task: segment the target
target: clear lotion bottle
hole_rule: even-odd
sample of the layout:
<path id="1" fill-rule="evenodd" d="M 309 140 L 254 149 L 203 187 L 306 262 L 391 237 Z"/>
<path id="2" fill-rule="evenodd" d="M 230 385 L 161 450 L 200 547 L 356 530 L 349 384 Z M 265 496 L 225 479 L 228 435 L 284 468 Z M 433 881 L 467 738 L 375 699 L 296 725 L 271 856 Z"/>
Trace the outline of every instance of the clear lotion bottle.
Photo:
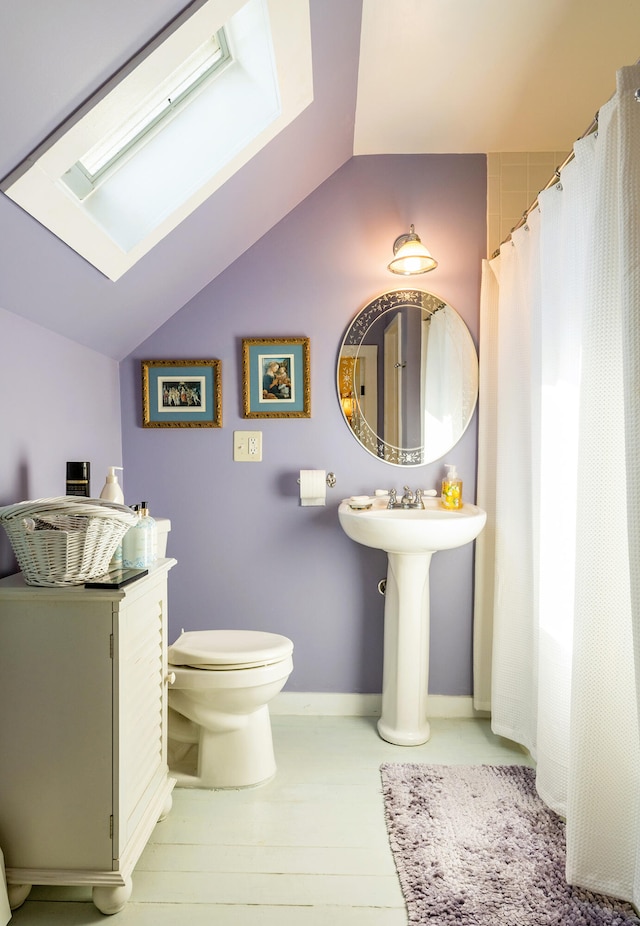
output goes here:
<path id="1" fill-rule="evenodd" d="M 462 494 L 463 485 L 462 481 L 457 474 L 456 466 L 451 464 L 445 464 L 448 471 L 442 482 L 442 488 L 441 503 L 444 508 L 450 510 L 458 510 L 463 507 Z"/>
<path id="2" fill-rule="evenodd" d="M 157 531 L 157 527 L 155 519 L 150 515 L 147 502 L 143 500 L 141 508 L 140 514 L 148 535 L 148 560 L 146 565 L 151 565 L 155 563 L 158 557 L 157 550 L 158 550 Z"/>
<path id="3" fill-rule="evenodd" d="M 127 568 L 146 568 L 154 563 L 157 553 L 157 533 L 155 521 L 149 514 L 146 502 L 142 502 L 142 507 L 134 506 L 138 514 L 138 521 L 125 535 L 123 541 L 123 565 Z"/>

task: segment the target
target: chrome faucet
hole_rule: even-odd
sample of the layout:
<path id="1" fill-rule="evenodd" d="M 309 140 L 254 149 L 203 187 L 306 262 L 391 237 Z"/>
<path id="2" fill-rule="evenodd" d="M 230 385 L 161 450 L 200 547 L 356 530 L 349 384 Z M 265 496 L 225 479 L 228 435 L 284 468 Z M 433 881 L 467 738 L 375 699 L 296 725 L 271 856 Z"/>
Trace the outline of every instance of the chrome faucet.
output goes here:
<path id="1" fill-rule="evenodd" d="M 422 489 L 417 489 L 414 495 L 409 486 L 405 486 L 403 496 L 398 501 L 396 489 L 391 489 L 389 495 L 388 509 L 424 509 L 423 496 Z"/>
<path id="2" fill-rule="evenodd" d="M 414 495 L 409 486 L 404 486 L 404 493 L 401 499 L 400 503 L 402 508 L 409 508 L 413 507 L 414 503 Z"/>

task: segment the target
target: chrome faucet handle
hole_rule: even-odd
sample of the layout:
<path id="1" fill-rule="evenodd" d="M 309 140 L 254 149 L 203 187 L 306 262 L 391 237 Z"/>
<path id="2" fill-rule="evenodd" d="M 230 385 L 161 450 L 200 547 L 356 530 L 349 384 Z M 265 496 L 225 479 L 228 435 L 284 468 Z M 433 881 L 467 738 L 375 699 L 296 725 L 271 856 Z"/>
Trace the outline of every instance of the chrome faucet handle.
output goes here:
<path id="1" fill-rule="evenodd" d="M 397 503 L 397 492 L 395 488 L 392 488 L 389 492 L 389 501 L 387 507 L 389 509 L 396 507 Z"/>
<path id="2" fill-rule="evenodd" d="M 424 509 L 423 490 L 418 488 L 415 493 L 414 506 L 418 508 Z"/>

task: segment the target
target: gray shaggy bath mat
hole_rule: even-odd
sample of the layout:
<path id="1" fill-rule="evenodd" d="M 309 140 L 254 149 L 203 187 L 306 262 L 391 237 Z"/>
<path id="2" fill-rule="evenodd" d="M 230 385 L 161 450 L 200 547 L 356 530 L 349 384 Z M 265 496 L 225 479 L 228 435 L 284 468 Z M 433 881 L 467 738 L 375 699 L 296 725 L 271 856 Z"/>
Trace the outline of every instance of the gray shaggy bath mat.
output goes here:
<path id="1" fill-rule="evenodd" d="M 582 926 L 640 926 L 640 920 L 631 905 L 566 885 L 565 876 L 565 834 L 563 821 L 543 804 L 535 790 L 535 770 L 522 766 L 438 766 L 387 763 L 381 766 L 385 813 L 390 843 L 407 907 L 410 926 Z"/>

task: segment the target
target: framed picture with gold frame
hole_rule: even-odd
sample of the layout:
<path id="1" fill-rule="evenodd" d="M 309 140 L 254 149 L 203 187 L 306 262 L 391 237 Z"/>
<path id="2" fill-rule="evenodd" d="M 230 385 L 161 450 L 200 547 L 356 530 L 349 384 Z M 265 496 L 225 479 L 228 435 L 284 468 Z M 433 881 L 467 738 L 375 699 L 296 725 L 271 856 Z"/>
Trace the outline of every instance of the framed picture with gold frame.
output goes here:
<path id="1" fill-rule="evenodd" d="M 203 360 L 145 360 L 141 362 L 142 380 L 143 427 L 152 428 L 168 427 L 173 428 L 199 427 L 217 428 L 222 427 L 221 361 L 216 359 Z"/>
<path id="2" fill-rule="evenodd" d="M 310 339 L 305 337 L 287 338 L 246 338 L 242 340 L 243 360 L 243 405 L 245 418 L 311 418 L 310 399 Z"/>

